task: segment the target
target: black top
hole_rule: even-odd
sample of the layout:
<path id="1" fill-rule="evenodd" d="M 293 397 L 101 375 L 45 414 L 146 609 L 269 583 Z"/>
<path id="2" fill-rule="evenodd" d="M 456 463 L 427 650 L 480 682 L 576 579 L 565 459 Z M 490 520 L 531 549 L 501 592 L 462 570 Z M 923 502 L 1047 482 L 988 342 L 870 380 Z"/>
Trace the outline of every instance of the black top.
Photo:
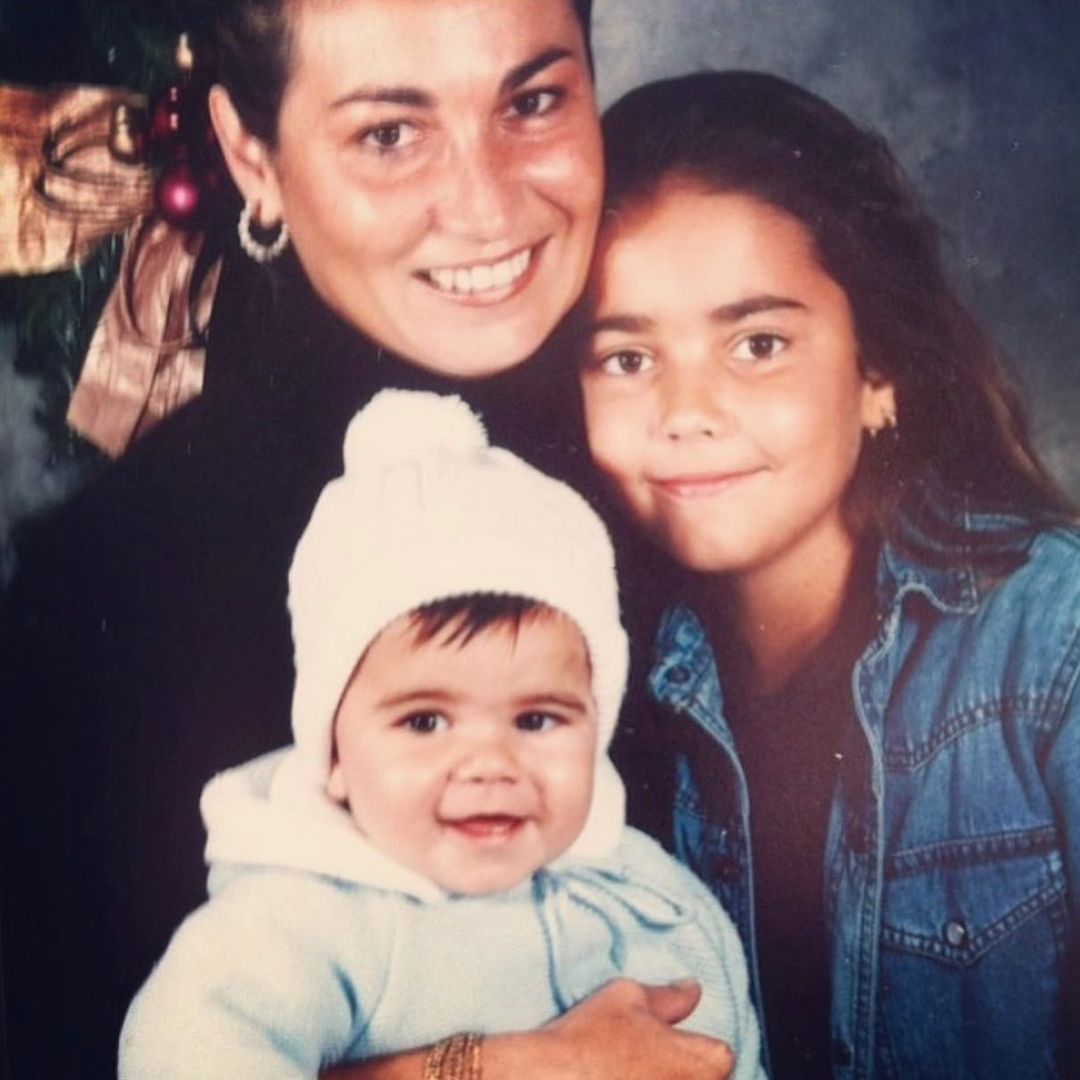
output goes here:
<path id="1" fill-rule="evenodd" d="M 829 809 L 844 734 L 853 721 L 849 668 L 810 690 L 804 685 L 810 672 L 803 672 L 774 696 L 748 699 L 730 709 L 733 732 L 748 784 L 754 892 L 755 935 L 772 1076 L 778 1079 L 828 1076 L 831 1071 L 829 1029 L 830 967 L 824 898 L 824 852 Z"/>
<path id="2" fill-rule="evenodd" d="M 837 626 L 795 673 L 772 693 L 760 694 L 747 684 L 745 657 L 736 649 L 720 651 L 717 658 L 725 693 L 725 710 L 747 782 L 754 897 L 755 941 L 771 1076 L 778 1080 L 802 1080 L 833 1075 L 830 1026 L 831 940 L 827 923 L 824 864 L 830 807 L 843 760 L 858 737 L 852 690 L 852 668 L 870 639 L 875 622 L 872 604 L 873 554 L 863 558 Z"/>
<path id="3" fill-rule="evenodd" d="M 565 479 L 578 470 L 566 431 L 575 421 L 576 381 L 569 365 L 538 358 L 507 375 L 476 382 L 451 382 L 387 356 L 324 309 L 291 256 L 267 271 L 234 254 L 227 262 L 214 309 L 204 395 L 162 424 L 38 530 L 25 547 L 4 622 L 3 747 L 3 950 L 13 1076 L 115 1077 L 115 1045 L 126 1006 L 183 916 L 205 898 L 204 835 L 197 807 L 201 787 L 215 772 L 288 742 L 293 655 L 284 598 L 293 550 L 323 484 L 341 472 L 343 434 L 350 418 L 376 391 L 388 386 L 458 392 L 483 415 L 492 439 Z"/>

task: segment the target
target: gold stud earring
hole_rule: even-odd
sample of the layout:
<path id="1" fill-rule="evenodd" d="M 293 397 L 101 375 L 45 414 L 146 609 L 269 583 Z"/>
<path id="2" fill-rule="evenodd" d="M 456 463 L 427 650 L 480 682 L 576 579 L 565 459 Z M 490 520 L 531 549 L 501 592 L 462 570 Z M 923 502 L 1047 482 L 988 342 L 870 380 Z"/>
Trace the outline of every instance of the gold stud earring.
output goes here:
<path id="1" fill-rule="evenodd" d="M 871 439 L 876 439 L 881 432 L 895 432 L 898 427 L 898 421 L 897 414 L 892 411 L 881 414 L 880 421 L 876 426 L 868 426 L 865 430 Z"/>

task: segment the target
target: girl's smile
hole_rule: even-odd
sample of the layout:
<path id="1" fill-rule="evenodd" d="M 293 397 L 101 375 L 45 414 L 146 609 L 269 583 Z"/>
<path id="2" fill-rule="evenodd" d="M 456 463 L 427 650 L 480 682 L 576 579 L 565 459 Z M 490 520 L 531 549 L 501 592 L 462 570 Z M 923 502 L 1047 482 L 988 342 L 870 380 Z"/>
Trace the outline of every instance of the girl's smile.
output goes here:
<path id="1" fill-rule="evenodd" d="M 656 490 L 659 496 L 674 499 L 698 499 L 726 494 L 752 478 L 761 475 L 764 470 L 751 468 L 744 470 L 692 473 L 664 476 L 649 477 L 649 481 Z"/>

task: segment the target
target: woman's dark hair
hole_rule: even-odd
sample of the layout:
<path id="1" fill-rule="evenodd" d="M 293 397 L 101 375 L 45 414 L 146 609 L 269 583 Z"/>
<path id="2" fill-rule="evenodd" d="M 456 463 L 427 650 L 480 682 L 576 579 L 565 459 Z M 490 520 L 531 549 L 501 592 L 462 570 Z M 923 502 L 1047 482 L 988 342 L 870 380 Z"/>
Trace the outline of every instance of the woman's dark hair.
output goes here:
<path id="1" fill-rule="evenodd" d="M 220 0 L 217 24 L 218 74 L 247 130 L 271 147 L 276 146 L 278 115 L 290 72 L 291 43 L 290 22 L 291 10 L 308 0 Z M 592 0 L 572 0 L 572 6 L 580 22 L 588 53 Z"/>
<path id="2" fill-rule="evenodd" d="M 687 183 L 708 192 L 751 194 L 795 218 L 811 235 L 820 265 L 844 290 L 852 308 L 863 373 L 894 384 L 899 428 L 867 443 L 852 487 L 849 508 L 861 525 L 870 517 L 886 535 L 893 533 L 896 507 L 910 481 L 933 468 L 945 486 L 983 508 L 1012 511 L 1041 522 L 1072 516 L 1070 504 L 1040 463 L 1030 443 L 1016 394 L 987 338 L 953 290 L 943 268 L 937 232 L 882 137 L 861 129 L 826 101 L 778 77 L 750 72 L 700 73 L 650 84 L 626 95 L 604 115 L 608 211 L 615 211 L 654 197 L 666 183 Z"/>

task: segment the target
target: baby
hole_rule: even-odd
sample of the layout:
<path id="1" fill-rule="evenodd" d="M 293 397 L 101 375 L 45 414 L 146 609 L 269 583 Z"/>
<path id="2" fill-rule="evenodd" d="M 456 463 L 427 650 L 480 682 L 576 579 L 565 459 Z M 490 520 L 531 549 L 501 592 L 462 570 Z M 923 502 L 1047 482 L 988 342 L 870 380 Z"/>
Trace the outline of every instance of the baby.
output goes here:
<path id="1" fill-rule="evenodd" d="M 684 1027 L 726 1040 L 736 1055 L 736 1079 L 759 1077 L 757 1023 L 747 995 L 747 972 L 736 932 L 709 892 L 655 843 L 624 825 L 622 785 L 607 755 L 626 679 L 627 657 L 610 542 L 598 518 L 578 494 L 488 443 L 480 422 L 459 399 L 385 390 L 354 418 L 346 438 L 344 475 L 325 487 L 294 556 L 288 583 L 297 670 L 292 715 L 295 745 L 214 778 L 203 794 L 210 900 L 184 922 L 129 1011 L 120 1041 L 121 1077 L 314 1077 L 329 1064 L 434 1044 L 425 1075 L 479 1076 L 480 1035 L 541 1026 L 618 976 L 656 983 L 691 977 L 703 984 L 702 1000 Z"/>

